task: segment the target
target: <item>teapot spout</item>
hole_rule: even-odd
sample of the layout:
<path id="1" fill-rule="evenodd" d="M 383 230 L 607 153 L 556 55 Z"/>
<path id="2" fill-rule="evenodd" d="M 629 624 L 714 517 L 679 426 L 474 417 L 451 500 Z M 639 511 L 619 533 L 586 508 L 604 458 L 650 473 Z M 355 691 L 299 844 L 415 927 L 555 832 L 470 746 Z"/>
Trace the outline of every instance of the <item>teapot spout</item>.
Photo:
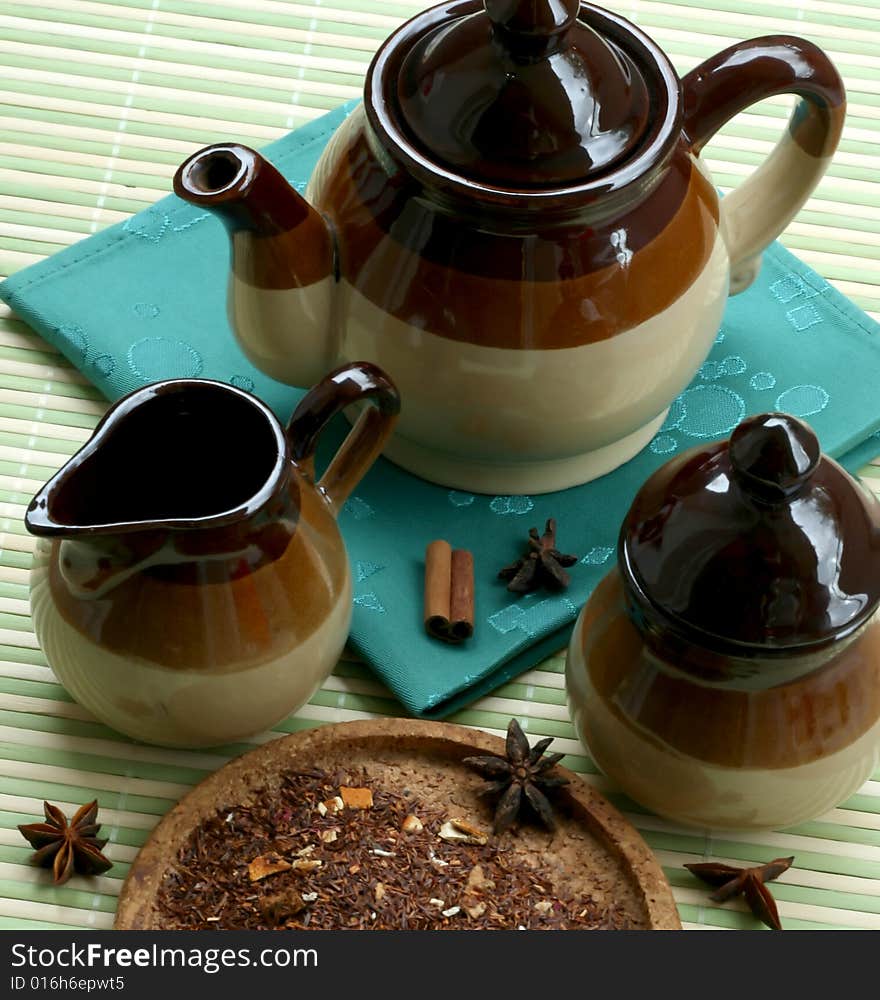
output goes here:
<path id="1" fill-rule="evenodd" d="M 179 167 L 173 180 L 176 195 L 196 206 L 215 213 L 228 230 L 231 248 L 231 267 L 228 290 L 228 309 L 231 326 L 245 355 L 257 368 L 278 381 L 301 387 L 311 386 L 335 366 L 338 345 L 333 313 L 335 284 L 335 242 L 328 222 L 285 180 L 278 170 L 256 151 L 239 144 L 215 144 L 198 151 Z"/>

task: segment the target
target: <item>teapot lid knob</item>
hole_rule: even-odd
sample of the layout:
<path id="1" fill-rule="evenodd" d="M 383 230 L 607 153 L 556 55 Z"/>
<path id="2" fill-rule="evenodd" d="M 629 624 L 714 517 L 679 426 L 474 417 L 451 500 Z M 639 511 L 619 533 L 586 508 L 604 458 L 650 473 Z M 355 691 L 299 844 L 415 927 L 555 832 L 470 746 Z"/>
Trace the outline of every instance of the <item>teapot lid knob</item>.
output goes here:
<path id="1" fill-rule="evenodd" d="M 756 499 L 770 502 L 791 497 L 805 486 L 815 471 L 821 459 L 821 448 L 817 437 L 810 427 L 799 419 L 785 413 L 765 413 L 743 421 L 732 434 L 729 445 L 729 457 L 736 480 L 743 489 Z"/>
<path id="2" fill-rule="evenodd" d="M 438 6 L 436 19 L 420 33 L 412 29 L 412 42 L 402 56 L 394 83 L 396 93 L 391 105 L 407 139 L 434 162 L 474 182 L 518 190 L 579 184 L 609 173 L 638 154 L 662 113 L 656 75 L 631 26 L 577 0 L 476 0 Z"/>
<path id="3" fill-rule="evenodd" d="M 531 48 L 537 46 L 545 51 L 549 47 L 556 47 L 577 18 L 580 7 L 579 0 L 484 0 L 485 9 L 498 37 L 511 49 Z"/>

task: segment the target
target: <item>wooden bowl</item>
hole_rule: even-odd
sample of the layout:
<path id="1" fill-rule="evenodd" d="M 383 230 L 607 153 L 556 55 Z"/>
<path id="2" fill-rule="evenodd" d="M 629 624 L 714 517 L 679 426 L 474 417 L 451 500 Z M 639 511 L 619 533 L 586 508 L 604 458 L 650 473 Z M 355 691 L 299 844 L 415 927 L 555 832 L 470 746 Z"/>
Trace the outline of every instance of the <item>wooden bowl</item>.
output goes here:
<path id="1" fill-rule="evenodd" d="M 445 723 L 396 718 L 328 725 L 274 740 L 232 761 L 196 786 L 161 820 L 137 855 L 121 891 L 114 925 L 116 929 L 161 929 L 163 925 L 157 901 L 162 882 L 194 828 L 219 810 L 246 803 L 251 793 L 280 782 L 283 772 L 315 767 L 331 770 L 335 767 L 363 768 L 377 785 L 419 788 L 419 801 L 426 802 L 426 792 L 461 816 L 468 815 L 486 827 L 491 826 L 492 806 L 478 793 L 484 781 L 460 761 L 473 754 L 504 754 L 504 740 L 478 730 Z M 681 925 L 671 889 L 659 865 L 637 830 L 595 790 L 575 773 L 559 768 L 571 783 L 555 791 L 554 803 L 559 829 L 554 835 L 524 822 L 511 837 L 510 847 L 548 866 L 565 880 L 579 880 L 625 903 L 643 929 L 680 929 Z"/>

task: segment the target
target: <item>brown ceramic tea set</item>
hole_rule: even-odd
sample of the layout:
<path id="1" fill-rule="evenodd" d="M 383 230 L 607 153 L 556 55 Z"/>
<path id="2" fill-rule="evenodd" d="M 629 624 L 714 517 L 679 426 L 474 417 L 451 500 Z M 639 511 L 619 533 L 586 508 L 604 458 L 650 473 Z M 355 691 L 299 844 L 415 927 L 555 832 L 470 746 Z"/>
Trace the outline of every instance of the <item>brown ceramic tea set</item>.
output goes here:
<path id="1" fill-rule="evenodd" d="M 199 380 L 168 381 L 138 390 L 112 407 L 85 448 L 37 495 L 27 514 L 27 529 L 42 537 L 32 576 L 34 622 L 40 643 L 63 684 L 98 718 L 138 739 L 170 745 L 211 745 L 262 731 L 304 703 L 331 670 L 347 637 L 352 605 L 348 560 L 334 519 L 341 503 L 379 453 L 427 480 L 476 492 L 538 494 L 580 484 L 618 467 L 646 445 L 710 351 L 728 294 L 749 287 L 765 247 L 785 228 L 821 178 L 839 141 L 845 107 L 843 84 L 826 54 L 807 41 L 779 35 L 736 44 L 680 78 L 656 43 L 618 15 L 575 0 L 460 0 L 419 13 L 384 42 L 367 73 L 364 101 L 331 138 L 303 198 L 257 152 L 233 143 L 208 146 L 177 171 L 174 191 L 223 220 L 231 240 L 230 317 L 246 356 L 272 378 L 311 389 L 284 430 L 262 402 L 230 386 Z M 780 413 L 742 423 L 729 440 L 677 456 L 646 483 L 622 525 L 618 566 L 599 587 L 579 618 L 568 655 L 567 678 L 572 716 L 591 754 L 622 788 L 655 811 L 698 826 L 767 827 L 799 821 L 829 808 L 865 781 L 880 757 L 880 505 L 828 457 L 805 425 Z M 782 92 L 798 95 L 797 105 L 779 145 L 757 171 L 721 202 L 698 153 L 719 128 L 747 105 Z M 322 427 L 349 404 L 362 404 L 350 437 L 317 481 L 312 456 Z"/>

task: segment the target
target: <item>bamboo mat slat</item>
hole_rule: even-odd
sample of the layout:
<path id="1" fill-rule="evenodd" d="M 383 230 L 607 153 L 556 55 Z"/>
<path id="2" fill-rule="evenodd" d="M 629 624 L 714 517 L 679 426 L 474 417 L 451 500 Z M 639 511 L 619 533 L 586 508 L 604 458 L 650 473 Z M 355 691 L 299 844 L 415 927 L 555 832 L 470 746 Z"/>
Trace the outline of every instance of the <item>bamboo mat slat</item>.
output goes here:
<path id="1" fill-rule="evenodd" d="M 428 3 L 412 0 L 18 0 L 0 3 L 0 274 L 7 275 L 143 208 L 166 193 L 176 164 L 200 145 L 234 137 L 258 147 L 359 94 L 370 57 L 386 34 Z M 398 702 L 363 664 L 345 658 L 307 706 L 270 732 L 239 746 L 215 751 L 176 751 L 134 744 L 93 720 L 57 683 L 36 643 L 29 615 L 27 579 L 33 545 L 21 522 L 33 491 L 84 441 L 107 405 L 83 377 L 4 306 L 0 308 L 0 929 L 110 927 L 122 878 L 153 825 L 192 785 L 248 746 L 324 723 L 399 714 Z M 718 907 L 681 866 L 706 857 L 739 864 L 795 853 L 797 866 L 775 885 L 781 917 L 789 929 L 880 928 L 880 769 L 851 799 L 809 824 L 767 834 L 703 835 L 650 815 L 620 794 L 584 753 L 575 737 L 565 705 L 562 656 L 557 654 L 456 715 L 454 721 L 502 734 L 511 714 L 521 719 L 531 736 L 553 735 L 568 764 L 615 802 L 643 834 L 670 878 L 686 929 L 736 929 L 756 926 L 739 900 Z M 876 180 L 880 141 L 880 17 L 877 0 L 782 0 L 774 4 L 752 0 L 609 0 L 608 5 L 638 23 L 665 47 L 682 73 L 737 38 L 792 32 L 814 39 L 833 56 L 847 83 L 850 110 L 839 153 L 815 195 L 787 230 L 781 241 L 876 318 L 880 318 L 880 189 Z M 15 827 L 38 818 L 45 797 L 69 810 L 97 793 L 115 868 L 97 880 L 75 878 L 60 888 L 26 863 L 30 852 Z M 764 101 L 727 125 L 706 152 L 716 181 L 724 191 L 738 183 L 771 149 L 791 108 L 789 98 Z M 861 471 L 866 484 L 880 494 L 880 457 Z"/>

